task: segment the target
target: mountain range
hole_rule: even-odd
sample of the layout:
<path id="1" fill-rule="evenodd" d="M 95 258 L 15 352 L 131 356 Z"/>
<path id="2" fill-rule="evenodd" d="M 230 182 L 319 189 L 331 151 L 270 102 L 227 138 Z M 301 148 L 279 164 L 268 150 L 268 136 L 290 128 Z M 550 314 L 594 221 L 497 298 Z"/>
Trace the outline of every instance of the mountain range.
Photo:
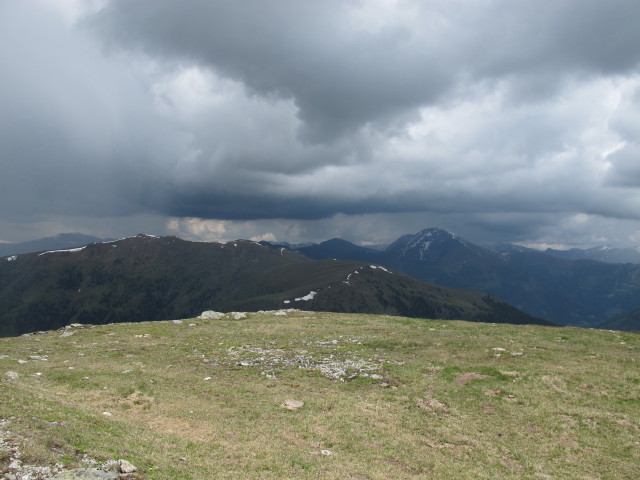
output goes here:
<path id="1" fill-rule="evenodd" d="M 240 240 L 223 244 L 185 241 L 175 237 L 138 236 L 111 242 L 98 242 L 80 247 L 9 256 L 0 260 L 0 335 L 6 336 L 41 330 L 49 330 L 73 323 L 93 323 L 133 322 L 194 317 L 205 310 L 232 311 L 296 308 L 304 310 L 390 314 L 426 318 L 459 319 L 490 322 L 550 324 L 546 321 L 534 318 L 487 294 L 427 284 L 404 274 L 374 264 L 348 260 L 312 260 L 298 252 L 281 247 L 268 248 L 256 242 Z"/>
<path id="2" fill-rule="evenodd" d="M 402 236 L 382 251 L 358 246 L 341 239 L 333 239 L 317 244 L 295 249 L 309 258 L 320 259 L 356 260 L 376 263 L 430 283 L 455 288 L 470 289 L 490 294 L 535 317 L 546 319 L 557 324 L 587 327 L 596 327 L 614 322 L 619 329 L 640 330 L 640 324 L 630 312 L 640 307 L 640 264 L 607 263 L 586 259 L 575 259 L 562 258 L 557 251 L 543 252 L 513 245 L 504 245 L 491 249 L 479 246 L 445 230 L 430 227 L 415 234 Z"/>
<path id="3" fill-rule="evenodd" d="M 93 242 L 97 242 L 114 239 L 103 239 L 89 235 L 78 233 L 63 233 L 58 235 L 19 243 L 0 243 L 0 257 L 12 255 L 51 250 L 70 248 L 78 246 L 86 245 Z"/>
<path id="4" fill-rule="evenodd" d="M 610 246 L 602 246 L 586 249 L 580 249 L 574 248 L 567 250 L 546 249 L 545 253 L 568 259 L 586 259 L 598 261 L 606 263 L 631 263 L 640 264 L 640 247 L 618 248 Z"/>

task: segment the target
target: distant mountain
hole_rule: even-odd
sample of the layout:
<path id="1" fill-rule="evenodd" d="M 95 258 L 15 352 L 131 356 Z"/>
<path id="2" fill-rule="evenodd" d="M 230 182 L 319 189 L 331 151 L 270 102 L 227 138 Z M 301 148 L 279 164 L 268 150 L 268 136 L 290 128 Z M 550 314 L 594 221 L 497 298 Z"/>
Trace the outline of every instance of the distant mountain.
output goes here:
<path id="1" fill-rule="evenodd" d="M 629 263 L 640 264 L 640 247 L 622 248 L 617 248 L 609 246 L 602 246 L 588 249 L 578 249 L 562 250 L 546 249 L 545 253 L 559 257 L 570 259 L 586 259 L 609 263 Z"/>
<path id="2" fill-rule="evenodd" d="M 313 248 L 309 247 L 298 250 L 315 259 L 330 258 L 347 259 L 351 258 L 374 263 L 403 272 L 415 278 L 431 283 L 455 288 L 470 289 L 488 293 L 536 317 L 543 318 L 559 324 L 592 327 L 640 306 L 640 265 L 607 264 L 589 260 L 571 260 L 519 246 L 503 246 L 497 251 L 481 247 L 444 230 L 429 228 L 415 234 L 402 236 L 382 252 L 370 251 L 344 241 L 331 240 L 329 247 L 324 242 Z"/>
<path id="3" fill-rule="evenodd" d="M 374 255 L 379 251 L 371 248 L 358 246 L 339 238 L 335 238 L 323 242 L 319 244 L 314 244 L 295 249 L 307 257 L 314 259 L 327 259 L 368 261 Z"/>
<path id="4" fill-rule="evenodd" d="M 63 233 L 56 236 L 18 243 L 0 243 L 0 257 L 5 256 L 50 250 L 62 249 L 85 245 L 94 242 L 98 242 L 106 240 L 97 237 L 76 233 Z"/>
<path id="5" fill-rule="evenodd" d="M 632 311 L 616 317 L 599 325 L 598 328 L 612 330 L 618 330 L 640 332 L 640 307 Z"/>
<path id="6" fill-rule="evenodd" d="M 72 323 L 101 324 L 115 322 L 131 322 L 193 317 L 205 310 L 229 311 L 292 308 L 321 311 L 379 313 L 419 317 L 510 323 L 548 323 L 531 317 L 488 295 L 429 285 L 405 275 L 367 263 L 348 261 L 315 261 L 282 247 L 272 249 L 250 241 L 237 241 L 224 244 L 187 242 L 174 237 L 138 236 L 113 242 L 93 243 L 85 247 L 9 256 L 0 260 L 0 335 L 13 335 L 31 331 L 54 329 Z"/>

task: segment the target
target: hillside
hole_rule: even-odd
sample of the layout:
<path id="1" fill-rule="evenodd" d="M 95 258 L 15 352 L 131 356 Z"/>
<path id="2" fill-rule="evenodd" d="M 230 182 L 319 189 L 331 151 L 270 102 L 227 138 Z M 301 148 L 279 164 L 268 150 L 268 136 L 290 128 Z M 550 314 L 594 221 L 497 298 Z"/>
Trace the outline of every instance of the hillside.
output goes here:
<path id="1" fill-rule="evenodd" d="M 448 287 L 474 290 L 491 294 L 533 316 L 564 325 L 595 327 L 619 315 L 640 307 L 640 265 L 628 264 L 611 264 L 587 260 L 572 260 L 521 247 L 503 245 L 499 251 L 484 248 L 443 230 L 430 228 L 411 235 L 402 236 L 383 251 L 374 251 L 345 242 L 333 240 L 297 250 L 313 259 L 333 258 L 345 260 L 350 259 L 372 262 L 401 272 L 423 281 Z"/>
<path id="2" fill-rule="evenodd" d="M 639 356 L 640 338 L 637 334 L 561 327 L 519 326 L 364 315 L 279 311 L 209 319 L 70 327 L 64 330 L 0 340 L 0 477 L 38 467 L 98 468 L 109 461 L 125 459 L 138 468 L 134 478 L 141 480 L 280 479 L 403 479 L 473 480 L 487 477 L 495 480 L 584 479 L 632 479 L 640 477 L 640 450 L 638 444 L 640 392 Z"/>
<path id="3" fill-rule="evenodd" d="M 0 260 L 0 336 L 58 328 L 71 323 L 105 323 L 186 318 L 210 309 L 222 311 L 276 309 L 303 305 L 308 310 L 395 314 L 417 317 L 423 316 L 481 321 L 523 323 L 544 323 L 484 294 L 433 286 L 371 264 L 351 261 L 312 261 L 300 254 L 283 248 L 271 249 L 251 241 L 237 241 L 224 244 L 188 242 L 174 237 L 138 236 L 118 241 L 92 244 L 82 248 L 12 256 Z"/>
<path id="4" fill-rule="evenodd" d="M 99 242 L 104 240 L 93 236 L 76 233 L 64 233 L 52 237 L 48 237 L 19 243 L 0 243 L 0 257 L 48 250 L 52 250 L 70 248 L 86 245 L 93 242 Z"/>
<path id="5" fill-rule="evenodd" d="M 619 316 L 601 324 L 598 328 L 614 330 L 618 330 L 640 332 L 640 308 L 639 308 Z"/>

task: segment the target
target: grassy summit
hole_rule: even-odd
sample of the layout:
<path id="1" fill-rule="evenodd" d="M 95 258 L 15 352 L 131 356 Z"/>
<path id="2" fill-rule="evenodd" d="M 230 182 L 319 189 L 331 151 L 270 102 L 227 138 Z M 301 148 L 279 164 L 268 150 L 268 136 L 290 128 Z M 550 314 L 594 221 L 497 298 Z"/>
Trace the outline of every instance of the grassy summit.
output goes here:
<path id="1" fill-rule="evenodd" d="M 0 417 L 22 451 L 22 461 L 37 464 L 65 463 L 69 468 L 80 466 L 83 457 L 99 460 L 126 458 L 139 468 L 139 479 L 280 479 L 284 478 L 363 479 L 513 479 L 628 479 L 640 477 L 640 338 L 637 334 L 569 328 L 504 325 L 355 314 L 333 314 L 291 311 L 285 315 L 272 312 L 224 317 L 220 319 L 87 326 L 0 340 Z M 281 407 L 288 399 L 304 402 L 304 407 L 292 410 Z"/>

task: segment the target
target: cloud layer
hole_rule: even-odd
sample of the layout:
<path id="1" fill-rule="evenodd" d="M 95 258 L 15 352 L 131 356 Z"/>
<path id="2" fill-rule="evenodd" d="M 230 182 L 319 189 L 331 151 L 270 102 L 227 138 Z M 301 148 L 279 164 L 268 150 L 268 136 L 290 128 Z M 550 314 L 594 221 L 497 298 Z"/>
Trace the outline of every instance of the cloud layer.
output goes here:
<path id="1" fill-rule="evenodd" d="M 156 0 L 54 3 L 42 0 L 0 3 L 0 58 L 3 64 L 0 123 L 0 227 L 6 228 L 41 218 L 102 218 L 113 226 L 121 219 L 145 215 L 166 230 L 202 239 L 236 234 L 296 241 L 340 235 L 356 241 L 381 242 L 435 223 L 479 239 L 561 244 L 640 243 L 640 49 L 640 3 L 620 0 L 503 1 L 262 1 Z"/>

